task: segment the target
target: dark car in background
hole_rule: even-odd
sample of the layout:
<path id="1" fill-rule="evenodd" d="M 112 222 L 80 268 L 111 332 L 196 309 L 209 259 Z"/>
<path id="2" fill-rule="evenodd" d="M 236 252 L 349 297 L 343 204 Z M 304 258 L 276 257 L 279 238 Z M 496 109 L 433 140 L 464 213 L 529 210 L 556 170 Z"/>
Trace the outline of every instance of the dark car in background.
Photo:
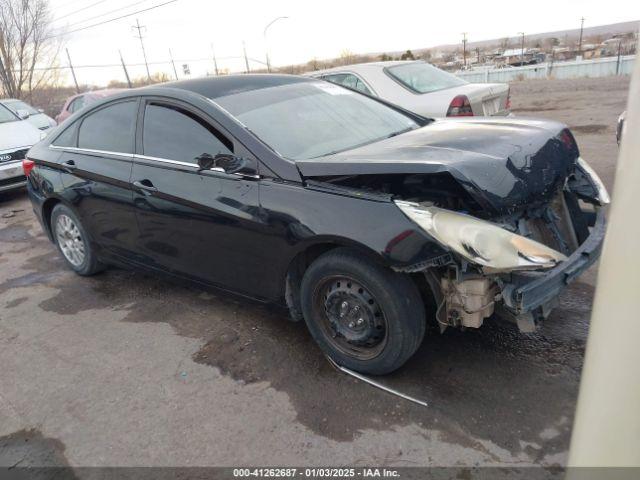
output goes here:
<path id="1" fill-rule="evenodd" d="M 478 327 L 496 312 L 528 332 L 547 316 L 560 292 L 598 258 L 604 233 L 602 205 L 609 201 L 601 181 L 580 155 L 574 137 L 564 125 L 550 121 L 503 118 L 429 120 L 354 91 L 314 79 L 282 75 L 242 75 L 183 81 L 121 93 L 88 107 L 29 151 L 24 166 L 34 212 L 70 267 L 81 275 L 91 275 L 111 264 L 139 268 L 231 291 L 259 300 L 287 305 L 294 320 L 304 320 L 321 349 L 339 365 L 365 373 L 384 374 L 401 367 L 420 346 L 429 322 L 442 328 Z"/>

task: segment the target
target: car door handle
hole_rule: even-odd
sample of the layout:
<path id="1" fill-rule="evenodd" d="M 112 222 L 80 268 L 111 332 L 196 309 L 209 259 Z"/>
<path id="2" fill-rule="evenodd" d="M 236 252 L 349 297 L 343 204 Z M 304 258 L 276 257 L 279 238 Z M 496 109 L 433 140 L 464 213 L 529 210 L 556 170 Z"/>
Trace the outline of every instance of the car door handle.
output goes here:
<path id="1" fill-rule="evenodd" d="M 78 167 L 77 166 L 74 161 L 75 160 L 69 160 L 67 161 L 62 163 L 63 168 L 67 171 L 72 171 L 76 169 Z"/>
<path id="2" fill-rule="evenodd" d="M 153 186 L 152 182 L 147 179 L 144 179 L 144 180 L 132 182 L 135 187 L 147 192 L 156 192 L 159 190 L 154 186 Z"/>

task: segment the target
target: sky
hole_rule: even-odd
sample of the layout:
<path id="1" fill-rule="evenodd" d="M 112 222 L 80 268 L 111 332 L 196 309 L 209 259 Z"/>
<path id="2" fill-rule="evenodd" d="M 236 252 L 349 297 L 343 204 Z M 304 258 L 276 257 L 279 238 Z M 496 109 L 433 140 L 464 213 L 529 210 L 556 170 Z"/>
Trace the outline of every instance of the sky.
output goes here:
<path id="1" fill-rule="evenodd" d="M 581 17 L 585 16 L 585 27 L 640 19 L 640 2 L 627 0 L 562 0 L 538 0 L 532 3 L 490 0 L 461 0 L 446 2 L 404 0 L 380 1 L 228 0 L 223 2 L 210 0 L 178 0 L 163 6 L 98 26 L 73 32 L 78 29 L 167 2 L 167 0 L 49 0 L 55 27 L 59 32 L 70 32 L 61 36 L 74 64 L 79 83 L 106 85 L 110 79 L 125 81 L 122 67 L 80 68 L 86 65 L 120 64 L 119 50 L 127 64 L 143 64 L 143 56 L 140 42 L 133 27 L 139 19 L 151 74 L 162 72 L 173 75 L 173 67 L 168 63 L 170 49 L 180 78 L 198 77 L 214 71 L 213 54 L 215 50 L 219 68 L 235 72 L 244 71 L 243 41 L 250 61 L 250 68 L 264 68 L 267 45 L 273 67 L 338 56 L 345 50 L 358 53 L 407 50 L 460 42 L 464 31 L 470 41 L 516 36 L 518 32 L 533 33 L 579 28 Z M 129 67 L 130 77 L 146 76 L 144 65 Z M 265 26 L 279 16 L 289 17 L 272 23 L 264 36 Z M 183 74 L 183 64 L 189 65 L 190 75 Z M 67 65 L 66 55 L 62 55 L 60 65 Z"/>

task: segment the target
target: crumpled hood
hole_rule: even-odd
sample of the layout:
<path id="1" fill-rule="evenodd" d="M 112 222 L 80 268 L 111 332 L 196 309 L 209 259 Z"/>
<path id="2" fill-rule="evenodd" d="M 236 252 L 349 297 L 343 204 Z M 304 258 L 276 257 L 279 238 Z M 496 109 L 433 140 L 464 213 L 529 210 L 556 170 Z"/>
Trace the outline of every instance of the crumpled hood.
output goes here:
<path id="1" fill-rule="evenodd" d="M 423 174 L 448 172 L 484 207 L 499 211 L 508 211 L 535 200 L 545 200 L 553 195 L 572 169 L 579 152 L 572 137 L 564 124 L 542 120 L 478 118 L 438 120 L 422 128 L 394 137 L 344 152 L 315 159 L 296 161 L 297 165 L 303 177 L 319 177 L 347 175 L 394 174 Z"/>
<path id="2" fill-rule="evenodd" d="M 0 123 L 0 152 L 17 149 L 23 147 L 28 148 L 40 141 L 41 132 L 37 128 L 27 121 L 21 120 L 23 121 L 16 121 Z"/>

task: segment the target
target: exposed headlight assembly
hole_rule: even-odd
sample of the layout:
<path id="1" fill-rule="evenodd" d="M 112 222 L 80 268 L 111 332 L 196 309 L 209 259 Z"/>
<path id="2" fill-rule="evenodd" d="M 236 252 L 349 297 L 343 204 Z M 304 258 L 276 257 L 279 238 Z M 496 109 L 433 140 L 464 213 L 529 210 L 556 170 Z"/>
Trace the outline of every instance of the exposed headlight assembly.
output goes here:
<path id="1" fill-rule="evenodd" d="M 494 272 L 551 268 L 567 258 L 564 255 L 540 243 L 510 232 L 498 226 L 471 216 L 435 207 L 427 207 L 404 201 L 395 201 L 396 205 L 413 221 L 440 243 L 454 251 L 469 262 Z"/>

